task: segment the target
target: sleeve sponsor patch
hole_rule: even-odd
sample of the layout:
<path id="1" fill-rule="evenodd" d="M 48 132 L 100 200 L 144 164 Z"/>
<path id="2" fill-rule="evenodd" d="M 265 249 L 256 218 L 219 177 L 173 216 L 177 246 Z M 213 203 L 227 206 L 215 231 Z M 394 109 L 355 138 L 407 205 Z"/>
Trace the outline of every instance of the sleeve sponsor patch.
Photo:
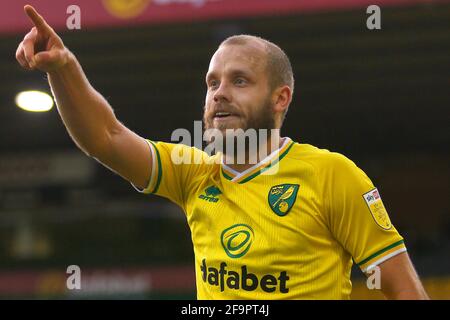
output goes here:
<path id="1" fill-rule="evenodd" d="M 377 224 L 383 229 L 388 230 L 392 228 L 392 224 L 387 213 L 380 196 L 378 191 L 376 188 L 362 195 L 367 205 L 372 216 Z"/>

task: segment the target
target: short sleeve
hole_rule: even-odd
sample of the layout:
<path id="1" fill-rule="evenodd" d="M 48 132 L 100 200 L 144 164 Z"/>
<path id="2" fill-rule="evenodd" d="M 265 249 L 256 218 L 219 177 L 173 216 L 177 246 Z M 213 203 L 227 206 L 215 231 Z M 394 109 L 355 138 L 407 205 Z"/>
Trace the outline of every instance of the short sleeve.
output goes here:
<path id="1" fill-rule="evenodd" d="M 406 250 L 404 242 L 402 237 L 392 224 L 383 203 L 379 192 L 367 175 L 350 160 L 341 154 L 333 153 L 333 161 L 330 167 L 328 192 L 329 206 L 329 217 L 330 229 L 334 236 L 351 255 L 363 272 Z"/>
<path id="2" fill-rule="evenodd" d="M 147 140 L 152 156 L 152 170 L 150 179 L 146 188 L 142 190 L 135 187 L 141 193 L 158 195 L 166 198 L 175 203 L 185 210 L 186 202 L 191 193 L 195 193 L 197 184 L 206 174 L 208 169 L 208 165 L 212 163 L 212 159 L 207 154 L 200 150 L 193 147 L 189 147 L 182 144 L 176 144 Z"/>

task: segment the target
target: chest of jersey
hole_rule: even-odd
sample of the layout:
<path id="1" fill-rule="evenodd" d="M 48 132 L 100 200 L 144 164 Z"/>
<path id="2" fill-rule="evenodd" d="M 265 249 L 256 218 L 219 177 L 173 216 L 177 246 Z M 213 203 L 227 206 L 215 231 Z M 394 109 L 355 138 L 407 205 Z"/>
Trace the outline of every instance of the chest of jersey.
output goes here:
<path id="1" fill-rule="evenodd" d="M 320 261 L 318 248 L 329 245 L 330 239 L 328 229 L 321 213 L 322 207 L 317 189 L 314 184 L 313 172 L 307 169 L 303 170 L 286 168 L 275 175 L 260 175 L 242 184 L 228 180 L 221 174 L 204 181 L 193 200 L 189 203 L 187 215 L 192 235 L 197 267 L 197 278 L 209 286 L 221 291 L 250 288 L 263 293 L 288 293 L 293 277 L 300 279 L 299 273 L 308 271 L 301 267 L 314 265 L 315 261 Z"/>

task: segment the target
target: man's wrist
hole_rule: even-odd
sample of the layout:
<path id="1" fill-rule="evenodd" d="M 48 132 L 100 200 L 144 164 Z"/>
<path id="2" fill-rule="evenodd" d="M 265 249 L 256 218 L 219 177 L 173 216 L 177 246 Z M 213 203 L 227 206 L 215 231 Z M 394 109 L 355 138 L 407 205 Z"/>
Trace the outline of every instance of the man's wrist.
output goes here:
<path id="1" fill-rule="evenodd" d="M 70 74 L 75 66 L 76 66 L 77 60 L 75 56 L 70 50 L 66 49 L 65 49 L 64 53 L 63 62 L 60 66 L 56 66 L 53 70 L 47 72 L 48 75 L 52 77 L 63 77 L 68 74 Z"/>

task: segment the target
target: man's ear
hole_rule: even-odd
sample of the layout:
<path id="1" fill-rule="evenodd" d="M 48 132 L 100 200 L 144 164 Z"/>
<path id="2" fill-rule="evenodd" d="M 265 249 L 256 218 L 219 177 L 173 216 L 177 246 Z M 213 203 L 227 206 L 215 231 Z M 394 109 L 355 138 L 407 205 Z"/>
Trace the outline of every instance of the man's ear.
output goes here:
<path id="1" fill-rule="evenodd" d="M 289 86 L 285 85 L 281 86 L 274 90 L 273 96 L 273 100 L 274 110 L 276 112 L 284 113 L 287 109 L 289 105 L 292 100 L 292 91 Z"/>

